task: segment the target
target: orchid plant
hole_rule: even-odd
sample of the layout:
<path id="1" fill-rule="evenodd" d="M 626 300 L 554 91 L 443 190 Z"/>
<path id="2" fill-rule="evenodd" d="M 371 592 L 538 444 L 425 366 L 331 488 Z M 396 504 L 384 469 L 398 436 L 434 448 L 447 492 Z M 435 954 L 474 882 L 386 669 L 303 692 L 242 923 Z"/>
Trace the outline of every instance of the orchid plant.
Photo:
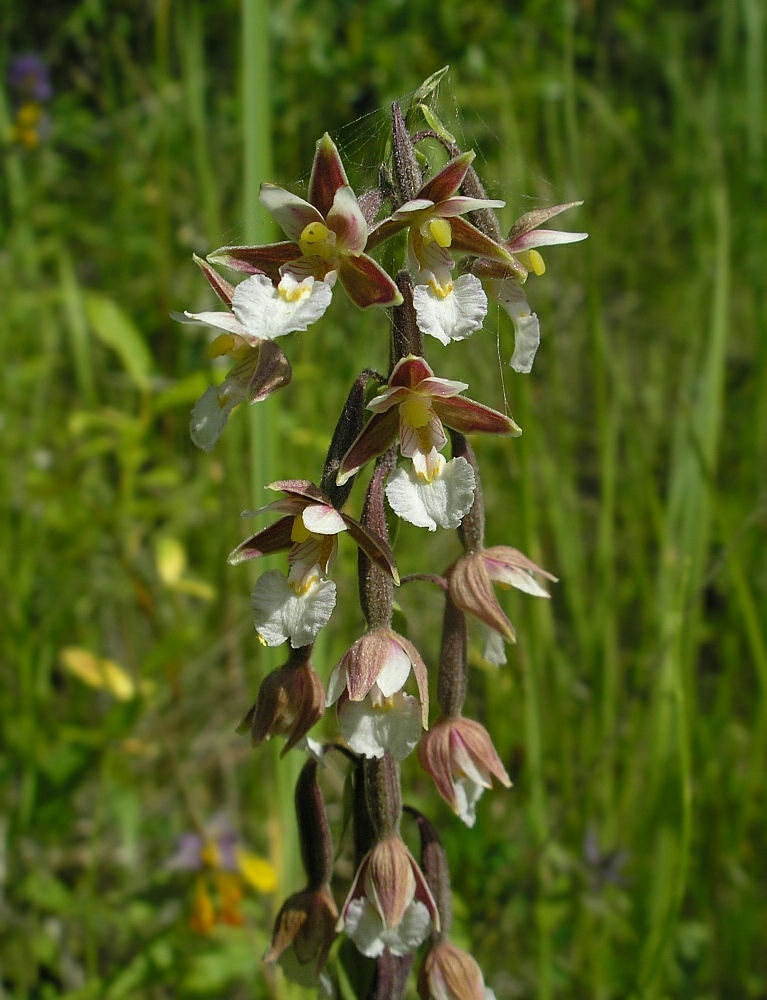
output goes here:
<path id="1" fill-rule="evenodd" d="M 285 738 L 285 749 L 309 755 L 296 788 L 296 807 L 307 885 L 281 907 L 266 961 L 279 963 L 288 978 L 333 994 L 333 963 L 348 962 L 349 949 L 330 952 L 337 934 L 349 937 L 368 976 L 346 976 L 362 998 L 402 998 L 416 949 L 427 943 L 417 985 L 422 1000 L 485 1000 L 492 995 L 474 958 L 449 942 L 451 904 L 447 862 L 435 829 L 418 811 L 403 807 L 398 763 L 414 751 L 439 792 L 464 824 L 474 826 L 478 799 L 493 783 L 509 788 L 510 778 L 486 728 L 463 714 L 468 682 L 468 618 L 478 621 L 486 636 L 485 658 L 505 663 L 504 643 L 514 642 L 514 630 L 493 591 L 494 583 L 546 599 L 543 581 L 557 579 L 517 550 L 503 545 L 485 547 L 485 513 L 478 465 L 468 438 L 476 433 L 515 437 L 522 432 L 510 416 L 464 396 L 468 384 L 438 376 L 424 356 L 424 333 L 445 346 L 473 335 L 484 324 L 490 295 L 509 313 L 516 332 L 511 367 L 529 373 L 541 335 L 524 290 L 528 278 L 546 270 L 538 248 L 585 239 L 586 234 L 543 229 L 540 225 L 579 202 L 529 212 L 504 237 L 496 212 L 505 202 L 489 199 L 473 166 L 474 152 L 459 150 L 431 112 L 428 128 L 412 134 L 395 103 L 389 160 L 379 170 L 379 187 L 356 197 L 338 150 L 327 133 L 318 141 L 306 200 L 272 184 L 263 184 L 260 198 L 288 239 L 264 246 L 224 246 L 197 263 L 225 309 L 175 315 L 183 322 L 207 325 L 218 332 L 209 350 L 236 362 L 224 381 L 208 389 L 192 410 L 191 439 L 206 451 L 215 445 L 235 405 L 264 399 L 291 381 L 291 364 L 275 340 L 315 324 L 327 309 L 337 283 L 359 309 L 390 310 L 391 364 L 388 374 L 365 369 L 354 382 L 337 425 L 318 485 L 305 478 L 271 483 L 279 498 L 248 514 L 278 516 L 231 552 L 231 564 L 286 551 L 285 572 L 271 568 L 256 581 L 252 596 L 255 629 L 262 644 L 289 647 L 285 664 L 267 676 L 241 727 L 257 745 L 276 735 Z M 413 643 L 393 629 L 393 593 L 400 580 L 387 526 L 387 505 L 396 517 L 429 531 L 457 529 L 465 554 L 441 575 L 424 572 L 412 577 L 434 581 L 445 597 L 442 639 L 434 686 L 440 715 L 430 724 L 429 667 Z M 315 638 L 331 619 L 337 592 L 331 576 L 341 534 L 359 547 L 359 598 L 366 626 L 323 682 L 311 660 Z M 349 760 L 349 818 L 356 872 L 341 906 L 334 875 L 334 850 L 319 781 L 330 746 Z M 404 234 L 402 268 L 392 277 L 370 253 L 398 234 Z M 338 737 L 324 748 L 308 735 L 330 706 L 335 706 Z M 344 510 L 359 473 L 373 465 L 359 520 Z M 414 820 L 422 841 L 420 864 L 406 846 L 401 829 L 403 815 Z M 433 168 L 417 146 L 427 138 L 444 146 L 447 162 Z M 235 286 L 218 272 L 220 266 L 242 276 Z"/>

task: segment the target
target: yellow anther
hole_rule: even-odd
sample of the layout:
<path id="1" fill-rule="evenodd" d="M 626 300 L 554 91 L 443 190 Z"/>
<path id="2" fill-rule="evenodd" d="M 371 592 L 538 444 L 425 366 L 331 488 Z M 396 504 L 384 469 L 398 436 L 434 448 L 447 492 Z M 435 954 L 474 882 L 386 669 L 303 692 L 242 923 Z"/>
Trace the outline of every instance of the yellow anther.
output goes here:
<path id="1" fill-rule="evenodd" d="M 545 263 L 540 253 L 534 249 L 521 252 L 516 255 L 527 269 L 533 271 L 537 277 L 545 273 Z"/>
<path id="2" fill-rule="evenodd" d="M 317 222 L 312 222 L 305 227 L 300 236 L 300 242 L 310 244 L 319 243 L 327 239 L 330 231 L 324 224 Z"/>
<path id="3" fill-rule="evenodd" d="M 450 247 L 452 240 L 452 234 L 450 222 L 446 219 L 442 218 L 433 218 L 428 225 L 428 231 L 434 241 L 441 247 L 446 248 Z"/>
<path id="4" fill-rule="evenodd" d="M 303 521 L 302 515 L 298 514 L 294 519 L 291 534 L 291 539 L 293 542 L 300 543 L 304 542 L 313 534 L 306 527 Z"/>
<path id="5" fill-rule="evenodd" d="M 432 407 L 431 400 L 427 397 L 414 392 L 410 392 L 404 401 L 400 404 L 399 409 L 400 414 L 404 422 L 416 429 L 427 426 L 431 416 Z"/>
<path id="6" fill-rule="evenodd" d="M 446 282 L 444 285 L 435 280 L 430 280 L 429 285 L 436 295 L 440 298 L 444 299 L 453 293 L 453 283 L 450 281 Z"/>

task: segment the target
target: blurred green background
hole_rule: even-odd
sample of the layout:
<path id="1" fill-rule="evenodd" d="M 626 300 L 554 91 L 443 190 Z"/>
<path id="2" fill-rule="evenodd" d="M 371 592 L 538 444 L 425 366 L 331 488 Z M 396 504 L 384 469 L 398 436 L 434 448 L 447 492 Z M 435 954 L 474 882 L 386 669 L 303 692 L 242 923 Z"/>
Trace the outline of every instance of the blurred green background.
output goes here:
<path id="1" fill-rule="evenodd" d="M 548 273 L 527 286 L 544 338 L 530 377 L 498 366 L 511 353 L 511 327 L 494 313 L 468 344 L 428 351 L 440 374 L 470 381 L 472 397 L 502 407 L 504 383 L 522 439 L 478 444 L 489 508 L 488 542 L 517 545 L 561 578 L 550 603 L 506 595 L 520 640 L 498 672 L 475 660 L 470 711 L 487 722 L 516 787 L 484 796 L 472 832 L 451 815 L 411 760 L 404 772 L 410 799 L 439 821 L 455 873 L 457 941 L 473 951 L 499 998 L 762 998 L 767 996 L 767 639 L 765 544 L 767 424 L 764 4 L 759 0 L 534 0 L 489 4 L 474 0 L 225 0 L 89 0 L 31 5 L 5 0 L 0 9 L 3 78 L 12 57 L 35 51 L 50 68 L 54 94 L 31 114 L 11 86 L 0 95 L 0 349 L 0 452 L 2 631 L 0 798 L 0 997 L 14 1000 L 295 996 L 260 966 L 276 906 L 299 885 L 290 801 L 296 765 L 233 734 L 275 657 L 259 648 L 248 613 L 253 567 L 227 568 L 225 557 L 252 524 L 238 520 L 269 478 L 318 476 L 337 410 L 359 367 L 386 364 L 387 319 L 355 313 L 340 297 L 318 326 L 285 342 L 296 372 L 291 388 L 234 418 L 213 454 L 198 453 L 188 440 L 188 409 L 212 378 L 204 335 L 171 322 L 169 310 L 211 308 L 214 302 L 190 256 L 229 242 L 274 235 L 257 213 L 256 186 L 265 177 L 304 192 L 315 139 L 329 129 L 362 187 L 384 146 L 388 104 L 449 62 L 440 108 L 464 148 L 474 148 L 491 196 L 506 198 L 504 225 L 532 207 L 583 198 L 564 225 L 591 232 L 588 242 L 546 253 Z M 224 813 L 253 857 L 236 921 L 197 934 L 189 924 L 206 884 L 167 865 L 181 832 L 209 830 Z M 350 545 L 337 564 L 340 602 L 314 661 L 323 676 L 360 630 Z M 434 666 L 439 598 L 419 583 L 398 593 L 406 629 Z M 454 536 L 411 531 L 397 542 L 402 572 L 443 568 L 459 552 Z"/>

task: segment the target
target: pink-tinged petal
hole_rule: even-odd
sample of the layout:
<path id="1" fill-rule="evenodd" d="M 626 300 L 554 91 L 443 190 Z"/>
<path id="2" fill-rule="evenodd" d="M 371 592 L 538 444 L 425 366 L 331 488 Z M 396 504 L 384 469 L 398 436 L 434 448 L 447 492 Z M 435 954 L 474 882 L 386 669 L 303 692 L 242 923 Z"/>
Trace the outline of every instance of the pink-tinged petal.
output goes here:
<path id="1" fill-rule="evenodd" d="M 425 198 L 416 198 L 404 203 L 392 215 L 393 219 L 401 220 L 406 220 L 409 225 L 413 223 L 414 219 L 413 217 L 426 210 L 435 208 L 434 202 Z"/>
<path id="2" fill-rule="evenodd" d="M 483 209 L 490 209 L 501 208 L 505 206 L 505 201 L 482 199 L 459 196 L 455 196 L 445 200 L 438 205 L 434 214 L 442 218 L 450 218 Z"/>
<path id="3" fill-rule="evenodd" d="M 581 206 L 584 201 L 576 201 L 546 208 L 538 209 L 524 215 L 515 222 L 510 231 L 507 240 L 511 242 L 521 235 L 534 229 L 550 219 L 572 208 Z"/>
<path id="4" fill-rule="evenodd" d="M 208 260 L 234 270 L 250 274 L 265 273 L 273 282 L 278 283 L 281 276 L 281 267 L 290 261 L 300 258 L 302 253 L 299 246 L 291 241 L 260 246 L 228 246 L 220 248 L 208 256 Z"/>
<path id="5" fill-rule="evenodd" d="M 193 253 L 193 260 L 200 267 L 213 290 L 222 302 L 231 308 L 233 294 L 235 286 L 222 277 L 209 263 Z"/>
<path id="6" fill-rule="evenodd" d="M 452 722 L 447 719 L 439 719 L 423 737 L 418 748 L 418 756 L 422 767 L 431 777 L 439 793 L 452 808 L 457 812 L 457 802 L 451 768 L 450 741 Z"/>
<path id="7" fill-rule="evenodd" d="M 363 253 L 358 256 L 347 256 L 343 258 L 339 268 L 339 277 L 342 285 L 354 304 L 363 310 L 372 306 L 395 306 L 401 304 L 402 296 L 394 282 L 382 267 L 370 257 Z"/>
<path id="8" fill-rule="evenodd" d="M 394 555 L 388 543 L 374 532 L 349 515 L 344 514 L 343 517 L 352 538 L 358 546 L 372 562 L 392 577 L 396 586 L 400 581 Z"/>
<path id="9" fill-rule="evenodd" d="M 468 384 L 463 382 L 435 377 L 427 377 L 418 384 L 418 392 L 428 395 L 435 398 L 448 398 L 459 394 L 468 388 Z"/>
<path id="10" fill-rule="evenodd" d="M 511 787 L 512 783 L 486 729 L 479 723 L 473 720 L 461 717 L 456 723 L 453 733 L 453 738 L 458 738 L 469 756 L 481 771 L 493 776 L 505 787 Z"/>
<path id="11" fill-rule="evenodd" d="M 403 386 L 409 389 L 415 389 L 421 382 L 434 376 L 434 372 L 422 357 L 411 355 L 400 360 L 393 370 L 389 380 L 389 386 Z"/>
<path id="12" fill-rule="evenodd" d="M 247 560 L 288 549 L 293 545 L 291 535 L 293 524 L 293 517 L 285 517 L 247 539 L 235 548 L 229 556 L 227 561 L 232 565 L 237 565 Z"/>
<path id="13" fill-rule="evenodd" d="M 451 249 L 457 252 L 465 252 L 476 256 L 498 261 L 504 263 L 514 263 L 511 254 L 504 247 L 498 244 L 475 227 L 465 219 L 458 217 L 451 219 L 452 242 Z"/>
<path id="14" fill-rule="evenodd" d="M 290 363 L 281 348 L 271 341 L 263 341 L 259 348 L 259 354 L 256 366 L 248 383 L 247 390 L 253 402 L 262 401 L 279 389 L 289 384 L 292 378 L 292 369 Z M 232 379 L 236 378 L 245 366 L 245 362 L 241 362 L 230 373 L 228 377 Z"/>
<path id="15" fill-rule="evenodd" d="M 415 871 L 417 864 L 403 842 L 399 837 L 390 836 L 378 842 L 371 853 L 366 882 L 366 895 L 378 911 L 386 928 L 393 928 L 399 925 L 407 908 L 415 895 L 416 886 Z"/>
<path id="16" fill-rule="evenodd" d="M 483 433 L 519 436 L 522 432 L 512 419 L 493 409 L 471 400 L 458 396 L 447 399 L 435 399 L 433 405 L 436 412 L 447 426 L 464 434 Z"/>
<path id="17" fill-rule="evenodd" d="M 303 512 L 302 519 L 305 527 L 310 531 L 316 534 L 327 535 L 335 535 L 347 529 L 342 515 L 331 506 L 325 504 L 321 505 L 317 504 L 306 507 Z"/>
<path id="18" fill-rule="evenodd" d="M 353 701 L 362 701 L 376 682 L 388 659 L 390 640 L 387 634 L 379 631 L 374 631 L 364 636 L 351 646 L 343 658 L 342 663 L 347 679 L 346 687 L 349 699 Z"/>
<path id="19" fill-rule="evenodd" d="M 460 187 L 475 156 L 474 151 L 468 151 L 456 157 L 447 163 L 437 174 L 424 184 L 417 194 L 418 199 L 429 199 L 437 205 L 453 195 Z"/>
<path id="20" fill-rule="evenodd" d="M 338 189 L 343 186 L 348 186 L 349 182 L 337 148 L 327 132 L 317 142 L 309 185 L 309 200 L 325 218 L 329 212 Z"/>
<path id="21" fill-rule="evenodd" d="M 324 225 L 324 216 L 310 203 L 279 186 L 267 183 L 263 183 L 260 188 L 259 199 L 290 239 L 295 241 L 299 240 L 306 226 L 312 223 L 319 223 Z"/>
<path id="22" fill-rule="evenodd" d="M 372 399 L 366 408 L 374 413 L 381 413 L 404 401 L 407 395 L 410 390 L 401 386 L 390 386 L 381 393 Z"/>
<path id="23" fill-rule="evenodd" d="M 393 216 L 383 220 L 369 231 L 366 247 L 370 251 L 391 237 L 407 228 L 413 220 L 408 218 L 397 218 Z"/>
<path id="24" fill-rule="evenodd" d="M 345 454 L 341 462 L 336 482 L 340 487 L 367 463 L 385 452 L 397 438 L 399 423 L 398 411 L 393 408 L 383 413 L 373 415 Z"/>
<path id="25" fill-rule="evenodd" d="M 533 596 L 549 598 L 549 594 L 534 578 L 533 574 L 538 574 L 553 582 L 557 582 L 557 578 L 536 564 L 518 550 L 504 546 L 496 546 L 482 551 L 481 555 L 490 579 L 505 586 L 511 586 Z"/>
<path id="26" fill-rule="evenodd" d="M 367 238 L 367 224 L 356 197 L 351 187 L 347 185 L 339 188 L 336 193 L 332 206 L 326 218 L 327 225 L 337 236 L 336 246 L 339 252 L 357 256 L 364 250 Z"/>
<path id="27" fill-rule="evenodd" d="M 294 480 L 286 480 L 274 481 L 266 486 L 267 489 L 278 492 L 282 492 L 300 497 L 313 502 L 327 504 L 327 499 L 321 491 L 310 480 L 296 479 Z"/>
<path id="28" fill-rule="evenodd" d="M 537 229 L 521 235 L 507 245 L 512 252 L 518 252 L 539 247 L 580 242 L 588 237 L 587 233 Z"/>
<path id="29" fill-rule="evenodd" d="M 503 636 L 507 642 L 515 642 L 514 629 L 497 600 L 489 577 L 480 553 L 463 556 L 455 565 L 448 576 L 450 597 L 461 610 L 473 615 L 489 627 Z"/>
<path id="30" fill-rule="evenodd" d="M 428 729 L 428 713 L 429 703 L 428 674 L 426 665 L 417 649 L 409 640 L 397 633 L 392 632 L 391 637 L 399 646 L 411 662 L 411 668 L 415 677 L 422 709 L 422 721 L 424 729 Z"/>

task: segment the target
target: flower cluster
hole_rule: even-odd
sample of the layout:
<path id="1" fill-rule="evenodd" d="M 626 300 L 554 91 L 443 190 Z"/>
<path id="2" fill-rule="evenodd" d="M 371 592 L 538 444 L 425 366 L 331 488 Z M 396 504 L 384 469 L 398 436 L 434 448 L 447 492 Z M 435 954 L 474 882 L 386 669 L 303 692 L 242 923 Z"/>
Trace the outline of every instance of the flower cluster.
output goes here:
<path id="1" fill-rule="evenodd" d="M 48 66 L 35 52 L 14 57 L 10 60 L 7 77 L 8 85 L 14 100 L 14 114 L 10 132 L 11 141 L 28 149 L 34 149 L 48 135 L 50 128 L 50 120 L 46 110 L 47 105 L 53 96 L 53 91 Z"/>
<path id="2" fill-rule="evenodd" d="M 286 240 L 264 246 L 224 246 L 197 263 L 225 309 L 175 314 L 182 322 L 207 325 L 217 331 L 210 355 L 234 359 L 224 380 L 208 389 L 192 410 L 191 437 L 200 448 L 211 450 L 237 404 L 262 400 L 291 381 L 291 364 L 275 340 L 308 328 L 324 315 L 337 284 L 359 309 L 390 309 L 390 367 L 387 375 L 365 368 L 356 379 L 339 418 L 320 478 L 281 480 L 268 485 L 279 497 L 245 515 L 276 518 L 233 549 L 230 564 L 286 552 L 283 569 L 270 569 L 257 579 L 251 596 L 257 636 L 268 647 L 289 643 L 286 662 L 267 676 L 240 728 L 257 745 L 276 735 L 285 738 L 284 753 L 295 747 L 310 753 L 296 788 L 296 806 L 307 884 L 281 907 L 266 958 L 298 982 L 330 989 L 326 964 L 335 935 L 343 931 L 376 967 L 373 996 L 402 997 L 413 951 L 429 939 L 417 986 L 422 999 L 486 1000 L 493 995 L 473 958 L 450 943 L 450 887 L 446 861 L 435 828 L 411 809 L 422 835 L 420 864 L 404 843 L 399 763 L 417 748 L 419 761 L 446 802 L 468 827 L 477 822 L 477 802 L 494 780 L 508 788 L 510 777 L 487 729 L 464 714 L 469 679 L 469 621 L 476 621 L 485 634 L 485 658 L 496 665 L 505 662 L 504 643 L 515 641 L 514 629 L 493 591 L 493 583 L 547 599 L 541 579 L 557 579 L 513 547 L 485 544 L 485 512 L 478 465 L 467 436 L 517 437 L 522 431 L 508 414 L 465 396 L 468 383 L 438 375 L 424 355 L 424 334 L 447 347 L 478 332 L 487 318 L 489 295 L 510 315 L 516 333 L 511 367 L 529 373 L 541 336 L 538 322 L 523 291 L 528 277 L 545 273 L 540 247 L 582 240 L 586 234 L 542 229 L 543 223 L 580 202 L 529 212 L 503 237 L 496 211 L 504 202 L 488 198 L 473 166 L 474 152 L 460 150 L 435 126 L 411 136 L 398 106 L 393 105 L 391 159 L 380 167 L 378 188 L 357 199 L 338 150 L 327 133 L 317 143 L 306 199 L 269 183 L 262 186 L 260 199 L 286 234 Z M 429 667 L 412 641 L 393 628 L 394 589 L 401 583 L 389 535 L 390 514 L 421 529 L 457 529 L 464 554 L 441 575 L 414 574 L 439 584 L 445 599 L 441 646 L 435 673 L 439 716 L 430 721 Z M 333 893 L 335 855 L 319 784 L 327 754 L 308 734 L 330 706 L 335 708 L 338 747 L 348 760 L 355 874 L 339 909 Z M 315 639 L 331 618 L 338 594 L 332 573 L 342 533 L 357 545 L 360 601 L 365 627 L 330 671 L 326 690 L 313 660 Z M 403 260 L 393 278 L 371 254 L 397 235 Z M 443 143 L 448 159 L 430 172 L 415 147 L 424 137 Z M 345 510 L 358 475 L 373 466 L 359 518 Z M 220 274 L 221 266 L 241 276 L 236 286 Z"/>

